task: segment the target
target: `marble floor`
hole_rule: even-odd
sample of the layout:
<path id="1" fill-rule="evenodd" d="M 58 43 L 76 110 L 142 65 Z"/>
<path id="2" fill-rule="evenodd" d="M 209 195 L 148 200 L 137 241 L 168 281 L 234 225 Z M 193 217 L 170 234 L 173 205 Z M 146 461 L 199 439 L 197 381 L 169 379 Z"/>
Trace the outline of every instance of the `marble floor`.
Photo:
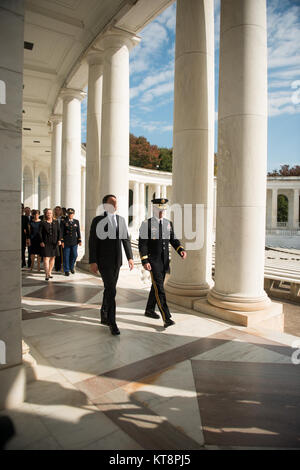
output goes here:
<path id="1" fill-rule="evenodd" d="M 27 376 L 26 400 L 22 406 L 0 413 L 12 418 L 17 434 L 6 444 L 6 449 L 149 449 L 160 450 L 290 448 L 300 448 L 300 367 L 291 362 L 296 340 L 300 349 L 300 337 L 289 333 L 256 332 L 180 307 L 170 306 L 175 325 L 164 330 L 162 320 L 146 318 L 143 314 L 149 288 L 147 279 L 142 278 L 140 270 L 136 268 L 133 272 L 121 269 L 117 295 L 117 321 L 122 335 L 113 337 L 108 328 L 99 323 L 99 309 L 103 290 L 101 278 L 80 271 L 68 278 L 59 273 L 47 284 L 42 273 L 23 271 L 23 337 L 30 350 L 24 357 Z M 300 316 L 299 306 L 293 313 Z"/>

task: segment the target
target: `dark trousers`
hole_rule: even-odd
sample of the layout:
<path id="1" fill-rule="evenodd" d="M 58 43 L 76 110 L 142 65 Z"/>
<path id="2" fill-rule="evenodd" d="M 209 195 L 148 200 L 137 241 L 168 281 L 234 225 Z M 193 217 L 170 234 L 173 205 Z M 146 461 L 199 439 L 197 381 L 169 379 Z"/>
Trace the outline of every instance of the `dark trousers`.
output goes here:
<path id="1" fill-rule="evenodd" d="M 59 255 L 55 257 L 55 271 L 61 271 L 61 268 L 63 260 L 63 250 L 62 246 L 60 246 L 58 247 L 59 251 Z"/>
<path id="2" fill-rule="evenodd" d="M 171 316 L 167 303 L 164 288 L 164 283 L 166 272 L 164 268 L 163 264 L 158 264 L 157 266 L 151 263 L 152 270 L 150 271 L 152 283 L 151 289 L 150 291 L 146 308 L 147 311 L 154 312 L 155 306 L 157 302 L 157 304 L 161 314 L 164 322 L 172 317 Z"/>
<path id="3" fill-rule="evenodd" d="M 25 253 L 26 249 L 26 238 L 24 237 L 22 237 L 22 243 L 21 247 L 22 251 L 22 267 L 25 267 L 26 265 Z"/>
<path id="4" fill-rule="evenodd" d="M 103 299 L 101 309 L 101 320 L 105 320 L 107 319 L 110 325 L 114 325 L 116 322 L 115 316 L 116 314 L 116 303 L 115 299 L 116 295 L 116 287 L 119 275 L 120 266 L 109 266 L 105 267 L 101 266 L 97 266 L 101 275 L 104 284 L 104 288 Z"/>

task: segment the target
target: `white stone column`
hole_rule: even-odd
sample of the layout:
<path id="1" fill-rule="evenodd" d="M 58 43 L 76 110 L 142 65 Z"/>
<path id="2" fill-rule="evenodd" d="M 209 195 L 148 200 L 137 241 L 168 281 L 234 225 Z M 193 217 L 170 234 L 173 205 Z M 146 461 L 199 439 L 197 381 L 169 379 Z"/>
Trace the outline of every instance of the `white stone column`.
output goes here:
<path id="1" fill-rule="evenodd" d="M 145 221 L 145 185 L 144 183 L 140 183 L 139 186 L 139 205 L 140 207 L 139 211 L 139 215 L 140 225 L 144 219 Z"/>
<path id="2" fill-rule="evenodd" d="M 294 189 L 293 206 L 293 229 L 295 230 L 299 230 L 299 189 Z"/>
<path id="3" fill-rule="evenodd" d="M 61 92 L 60 96 L 63 101 L 62 141 L 62 157 L 61 180 L 61 205 L 67 208 L 71 207 L 75 209 L 75 217 L 80 219 L 81 201 L 81 144 L 81 101 L 87 94 L 80 90 L 64 88 Z"/>
<path id="4" fill-rule="evenodd" d="M 160 198 L 161 196 L 161 186 L 158 184 L 156 184 L 155 187 L 155 198 Z"/>
<path id="5" fill-rule="evenodd" d="M 153 217 L 152 216 L 152 204 L 151 202 L 153 193 L 153 189 L 151 184 L 149 184 L 148 187 L 148 207 L 147 218 Z"/>
<path id="6" fill-rule="evenodd" d="M 223 0 L 221 4 L 220 61 L 219 103 L 218 114 L 219 125 L 218 148 L 216 252 L 215 285 L 208 295 L 208 302 L 215 306 L 228 311 L 260 311 L 271 305 L 264 289 L 264 258 L 265 236 L 267 152 L 267 43 L 266 0 Z"/>
<path id="7" fill-rule="evenodd" d="M 1 38 L 0 55 L 1 70 L 0 75 L 1 85 L 6 94 L 1 96 L 0 105 L 0 150 L 1 160 L 0 183 L 0 214 L 3 222 L 0 226 L 0 236 L 1 240 L 0 251 L 0 409 L 18 407 L 24 399 L 26 380 L 22 360 L 21 300 L 21 192 L 22 170 L 22 109 L 23 75 L 24 33 L 24 2 L 20 0 L 0 2 L 0 34 Z M 8 234 L 7 227 L 12 227 Z"/>
<path id="8" fill-rule="evenodd" d="M 139 184 L 136 180 L 133 183 L 133 209 L 132 207 L 133 215 L 133 233 L 135 237 L 137 237 L 139 229 L 140 224 L 139 211 Z"/>
<path id="9" fill-rule="evenodd" d="M 272 188 L 272 197 L 271 206 L 272 220 L 271 225 L 272 229 L 276 229 L 277 227 L 277 220 L 278 202 L 278 189 L 276 188 Z"/>
<path id="10" fill-rule="evenodd" d="M 62 115 L 51 115 L 49 119 L 52 124 L 51 154 L 51 207 L 53 208 L 58 205 L 61 205 L 61 160 L 62 138 Z"/>
<path id="11" fill-rule="evenodd" d="M 82 234 L 86 235 L 85 223 L 86 217 L 85 211 L 86 207 L 86 167 L 82 166 L 81 169 L 81 214 L 80 225 Z M 83 239 L 86 240 L 86 238 Z"/>
<path id="12" fill-rule="evenodd" d="M 105 50 L 103 81 L 102 129 L 101 138 L 101 196 L 108 194 L 112 194 L 116 195 L 118 202 L 118 213 L 128 220 L 129 156 L 129 50 L 138 42 L 138 38 L 127 32 L 116 28 L 114 28 L 106 33 L 100 43 L 100 47 Z"/>
<path id="13" fill-rule="evenodd" d="M 87 59 L 89 65 L 88 78 L 87 116 L 87 131 L 86 154 L 86 191 L 85 198 L 86 202 L 85 211 L 85 254 L 81 261 L 87 264 L 89 260 L 89 250 L 88 246 L 90 229 L 93 218 L 100 213 L 100 209 L 102 202 L 102 190 L 100 186 L 101 150 L 101 136 L 102 114 L 103 69 L 103 63 L 104 57 L 102 51 L 93 51 L 88 54 Z"/>
<path id="14" fill-rule="evenodd" d="M 182 210 L 183 227 L 181 240 L 188 253 L 187 258 L 184 262 L 178 255 L 172 252 L 171 274 L 166 286 L 168 297 L 176 302 L 191 307 L 196 297 L 205 296 L 212 285 L 211 269 L 212 241 L 213 179 L 214 144 L 214 0 L 177 0 L 175 67 L 174 110 L 172 205 L 177 204 Z M 190 216 L 185 220 L 185 203 L 191 208 Z M 193 240 L 188 239 L 190 230 L 196 231 L 198 239 L 195 235 Z M 197 218 L 197 210 L 200 204 L 200 212 Z"/>
<path id="15" fill-rule="evenodd" d="M 161 190 L 161 195 L 163 198 L 167 198 L 167 189 L 166 185 L 162 185 Z"/>

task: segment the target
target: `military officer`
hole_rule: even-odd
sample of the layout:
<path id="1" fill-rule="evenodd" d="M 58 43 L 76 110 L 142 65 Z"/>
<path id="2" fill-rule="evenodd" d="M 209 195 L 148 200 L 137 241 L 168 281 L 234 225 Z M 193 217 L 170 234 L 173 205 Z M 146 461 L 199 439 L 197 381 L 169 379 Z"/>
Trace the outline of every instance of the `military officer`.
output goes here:
<path id="1" fill-rule="evenodd" d="M 61 223 L 61 228 L 62 236 L 61 240 L 63 248 L 63 264 L 64 268 L 65 276 L 69 276 L 70 270 L 73 275 L 75 272 L 74 268 L 78 253 L 78 244 L 80 247 L 82 243 L 81 239 L 80 224 L 78 220 L 74 218 L 75 210 L 71 208 L 67 208 L 67 216 L 65 220 Z"/>
<path id="2" fill-rule="evenodd" d="M 164 289 L 164 283 L 165 275 L 169 267 L 169 242 L 180 256 L 184 259 L 186 258 L 186 253 L 180 242 L 175 235 L 172 222 L 163 217 L 167 206 L 168 200 L 163 198 L 156 198 L 151 201 L 153 204 L 153 216 L 143 222 L 140 228 L 139 241 L 139 250 L 141 259 L 144 269 L 150 271 L 152 283 L 145 312 L 145 315 L 152 318 L 160 318 L 155 312 L 155 308 L 156 302 L 161 313 L 165 328 L 174 324 L 166 301 L 166 297 Z"/>

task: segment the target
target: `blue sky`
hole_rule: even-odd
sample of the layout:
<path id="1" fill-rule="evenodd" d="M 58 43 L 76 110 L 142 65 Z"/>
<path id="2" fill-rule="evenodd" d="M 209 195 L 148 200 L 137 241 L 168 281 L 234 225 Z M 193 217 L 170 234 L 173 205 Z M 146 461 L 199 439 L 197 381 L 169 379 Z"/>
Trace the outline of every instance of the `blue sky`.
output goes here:
<path id="1" fill-rule="evenodd" d="M 268 170 L 279 168 L 281 164 L 300 165 L 300 0 L 267 0 L 268 32 L 268 71 L 269 109 L 268 132 Z M 153 144 L 163 147 L 172 147 L 174 69 L 176 7 L 174 3 L 140 32 L 141 43 L 131 51 L 130 58 L 130 132 L 138 136 L 143 135 Z M 220 0 L 215 0 L 215 109 L 217 118 L 219 43 Z M 82 104 L 82 142 L 86 137 L 86 99 Z M 217 121 L 216 119 L 215 146 L 217 152 Z"/>

